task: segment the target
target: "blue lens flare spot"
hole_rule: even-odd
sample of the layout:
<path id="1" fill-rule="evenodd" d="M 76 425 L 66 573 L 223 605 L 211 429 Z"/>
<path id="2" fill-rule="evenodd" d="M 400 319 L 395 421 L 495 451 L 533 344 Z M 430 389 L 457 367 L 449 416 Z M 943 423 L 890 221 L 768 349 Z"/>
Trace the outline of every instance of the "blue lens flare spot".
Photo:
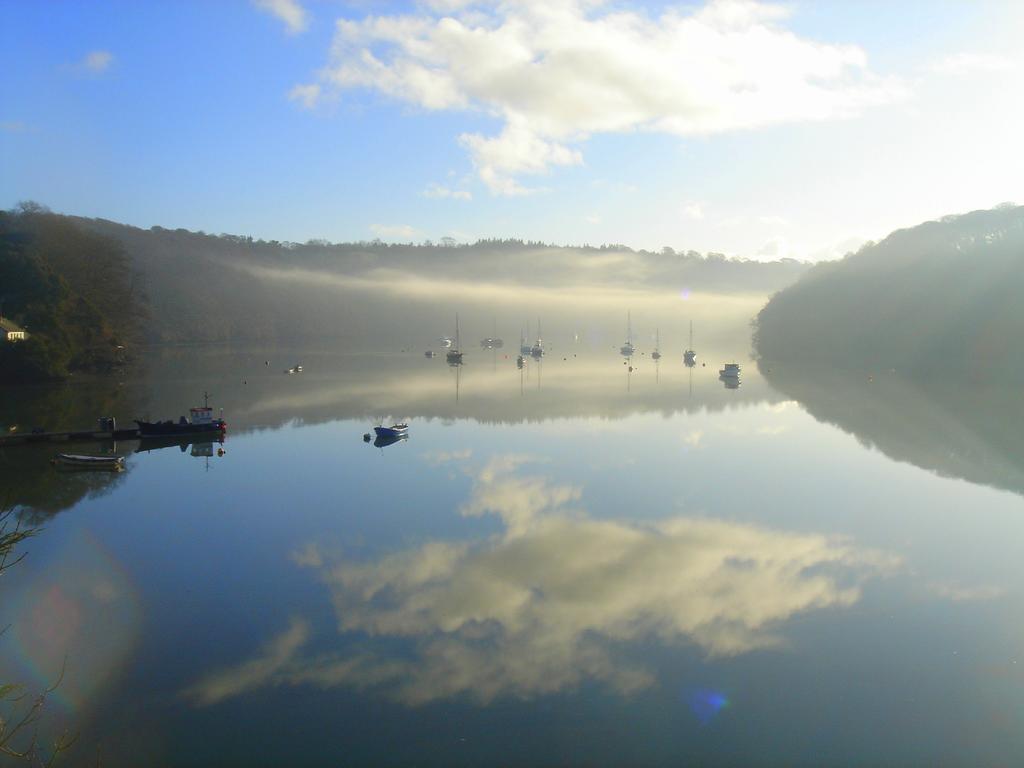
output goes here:
<path id="1" fill-rule="evenodd" d="M 721 691 L 705 688 L 696 688 L 685 691 L 684 696 L 692 712 L 702 725 L 708 725 L 715 719 L 722 710 L 729 706 L 729 699 Z"/>

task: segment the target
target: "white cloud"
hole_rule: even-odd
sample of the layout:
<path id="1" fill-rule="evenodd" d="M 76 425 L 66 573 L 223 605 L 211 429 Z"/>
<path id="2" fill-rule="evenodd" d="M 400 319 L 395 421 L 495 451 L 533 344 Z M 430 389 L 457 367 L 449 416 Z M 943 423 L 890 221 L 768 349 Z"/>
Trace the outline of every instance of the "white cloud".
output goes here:
<path id="1" fill-rule="evenodd" d="M 704 218 L 704 214 L 702 206 L 698 203 L 688 203 L 683 206 L 683 214 L 688 218 L 692 220 L 700 220 Z"/>
<path id="2" fill-rule="evenodd" d="M 422 193 L 424 197 L 435 199 L 451 199 L 467 201 L 472 200 L 472 194 L 467 190 L 454 189 L 446 186 L 435 183 L 429 183 Z"/>
<path id="3" fill-rule="evenodd" d="M 459 138 L 460 144 L 469 150 L 480 178 L 493 193 L 512 196 L 528 194 L 536 190 L 521 186 L 513 179 L 515 175 L 545 173 L 550 166 L 581 165 L 582 154 L 561 144 L 542 139 L 521 120 L 514 124 L 508 124 L 498 137 L 489 138 L 476 134 L 462 134 Z"/>
<path id="4" fill-rule="evenodd" d="M 308 26 L 308 15 L 306 11 L 297 0 L 252 0 L 253 4 L 258 8 L 271 14 L 283 22 L 289 34 L 297 34 L 305 30 Z"/>
<path id="5" fill-rule="evenodd" d="M 314 108 L 319 101 L 321 94 L 321 86 L 318 84 L 298 84 L 293 87 L 288 95 L 289 100 L 301 102 L 302 106 L 308 109 Z"/>
<path id="6" fill-rule="evenodd" d="M 790 250 L 786 239 L 782 237 L 773 237 L 766 241 L 758 250 L 756 255 L 774 258 L 778 258 L 788 256 Z"/>
<path id="7" fill-rule="evenodd" d="M 411 241 L 417 238 L 419 233 L 414 227 L 405 224 L 397 225 L 389 225 L 374 223 L 370 225 L 370 230 L 378 237 L 384 239 Z"/>
<path id="8" fill-rule="evenodd" d="M 870 73 L 863 50 L 855 46 L 820 43 L 794 34 L 783 26 L 789 12 L 785 7 L 746 0 L 713 0 L 696 11 L 684 6 L 668 7 L 657 16 L 585 0 L 533 0 L 474 3 L 435 0 L 416 12 L 338 21 L 329 64 L 321 76 L 336 89 L 366 88 L 426 110 L 475 110 L 492 116 L 503 123 L 498 135 L 463 134 L 459 141 L 469 151 L 481 180 L 496 194 L 518 195 L 530 192 L 516 178 L 584 162 L 577 145 L 594 133 L 652 131 L 689 136 L 755 128 L 784 122 L 849 118 L 869 107 L 901 96 L 899 84 Z"/>
<path id="9" fill-rule="evenodd" d="M 97 50 L 88 53 L 81 62 L 81 67 L 85 70 L 94 74 L 100 74 L 106 71 L 110 67 L 113 62 L 114 57 L 111 52 L 103 50 Z"/>
<path id="10" fill-rule="evenodd" d="M 956 77 L 963 77 L 977 73 L 993 73 L 1014 71 L 1021 67 L 1021 62 L 1010 58 L 993 54 L 963 52 L 950 55 L 931 63 L 927 68 L 931 72 L 938 74 Z"/>

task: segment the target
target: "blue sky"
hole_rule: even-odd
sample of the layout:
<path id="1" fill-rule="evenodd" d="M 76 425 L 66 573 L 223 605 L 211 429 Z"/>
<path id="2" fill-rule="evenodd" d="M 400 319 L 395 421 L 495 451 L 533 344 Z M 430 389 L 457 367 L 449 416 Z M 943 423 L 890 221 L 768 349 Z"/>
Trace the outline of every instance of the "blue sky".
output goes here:
<path id="1" fill-rule="evenodd" d="M 330 240 L 519 237 L 562 243 L 624 243 L 638 247 L 713 250 L 755 258 L 822 258 L 928 218 L 1014 200 L 1024 203 L 1024 156 L 1016 148 L 1024 128 L 1024 59 L 1018 51 L 1024 8 L 1015 2 L 796 2 L 783 5 L 739 0 L 676 4 L 550 0 L 497 4 L 455 0 L 426 0 L 412 4 L 330 0 L 262 0 L 230 2 L 0 2 L 0 206 L 31 198 L 62 212 L 103 217 L 146 227 L 156 224 L 285 240 Z"/>

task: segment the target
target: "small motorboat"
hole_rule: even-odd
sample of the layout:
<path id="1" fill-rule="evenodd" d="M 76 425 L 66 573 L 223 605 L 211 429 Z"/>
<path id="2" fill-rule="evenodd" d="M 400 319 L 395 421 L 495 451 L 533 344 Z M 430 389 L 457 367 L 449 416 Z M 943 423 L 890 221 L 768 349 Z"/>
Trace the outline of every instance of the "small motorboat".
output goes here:
<path id="1" fill-rule="evenodd" d="M 62 453 L 57 455 L 52 462 L 58 465 L 71 468 L 110 471 L 123 471 L 125 467 L 125 460 L 123 456 L 102 456 L 67 454 Z"/>
<path id="2" fill-rule="evenodd" d="M 627 312 L 627 335 L 626 342 L 620 347 L 620 353 L 627 358 L 632 356 L 635 352 L 635 348 L 632 342 L 631 313 Z"/>
<path id="3" fill-rule="evenodd" d="M 374 430 L 378 438 L 397 438 L 403 436 L 407 436 L 408 432 L 408 424 L 402 423 L 392 425 L 387 427 L 383 426 L 375 426 Z"/>
<path id="4" fill-rule="evenodd" d="M 204 393 L 204 406 L 191 408 L 189 412 L 189 417 L 181 416 L 177 422 L 169 420 L 160 422 L 150 422 L 135 420 L 138 427 L 140 437 L 184 435 L 189 435 L 199 433 L 222 433 L 226 431 L 227 425 L 223 418 L 214 418 L 213 410 L 208 404 L 208 394 Z"/>
<path id="5" fill-rule="evenodd" d="M 431 358 L 435 357 L 435 352 L 431 350 L 427 350 L 424 354 L 426 358 Z"/>
<path id="6" fill-rule="evenodd" d="M 720 377 L 725 378 L 739 378 L 740 372 L 740 365 L 737 363 L 725 363 L 723 368 L 720 371 Z"/>

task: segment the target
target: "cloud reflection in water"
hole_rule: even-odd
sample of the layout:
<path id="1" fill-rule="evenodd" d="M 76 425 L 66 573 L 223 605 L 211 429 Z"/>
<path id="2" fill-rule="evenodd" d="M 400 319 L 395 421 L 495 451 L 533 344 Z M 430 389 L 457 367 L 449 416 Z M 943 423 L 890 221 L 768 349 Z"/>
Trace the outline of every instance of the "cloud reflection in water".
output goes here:
<path id="1" fill-rule="evenodd" d="M 465 516 L 496 515 L 504 523 L 501 532 L 482 542 L 433 541 L 368 562 L 358 562 L 306 548 L 295 562 L 316 571 L 330 589 L 340 631 L 347 636 L 371 638 L 361 653 L 304 655 L 310 628 L 300 619 L 255 658 L 201 679 L 186 692 L 196 704 L 209 704 L 266 685 L 297 684 L 374 688 L 410 706 L 461 695 L 485 704 L 500 697 L 530 698 L 576 687 L 586 680 L 600 681 L 612 690 L 626 695 L 653 684 L 656 672 L 629 650 L 638 643 L 694 644 L 710 656 L 729 656 L 782 645 L 781 623 L 800 612 L 855 604 L 864 579 L 891 569 L 895 559 L 822 536 L 784 532 L 717 520 L 676 516 L 649 523 L 595 519 L 570 506 L 581 499 L 581 489 L 518 473 L 528 456 L 497 457 L 478 473 L 472 495 L 461 511 Z M 402 653 L 384 651 L 398 639 L 406 641 Z"/>

